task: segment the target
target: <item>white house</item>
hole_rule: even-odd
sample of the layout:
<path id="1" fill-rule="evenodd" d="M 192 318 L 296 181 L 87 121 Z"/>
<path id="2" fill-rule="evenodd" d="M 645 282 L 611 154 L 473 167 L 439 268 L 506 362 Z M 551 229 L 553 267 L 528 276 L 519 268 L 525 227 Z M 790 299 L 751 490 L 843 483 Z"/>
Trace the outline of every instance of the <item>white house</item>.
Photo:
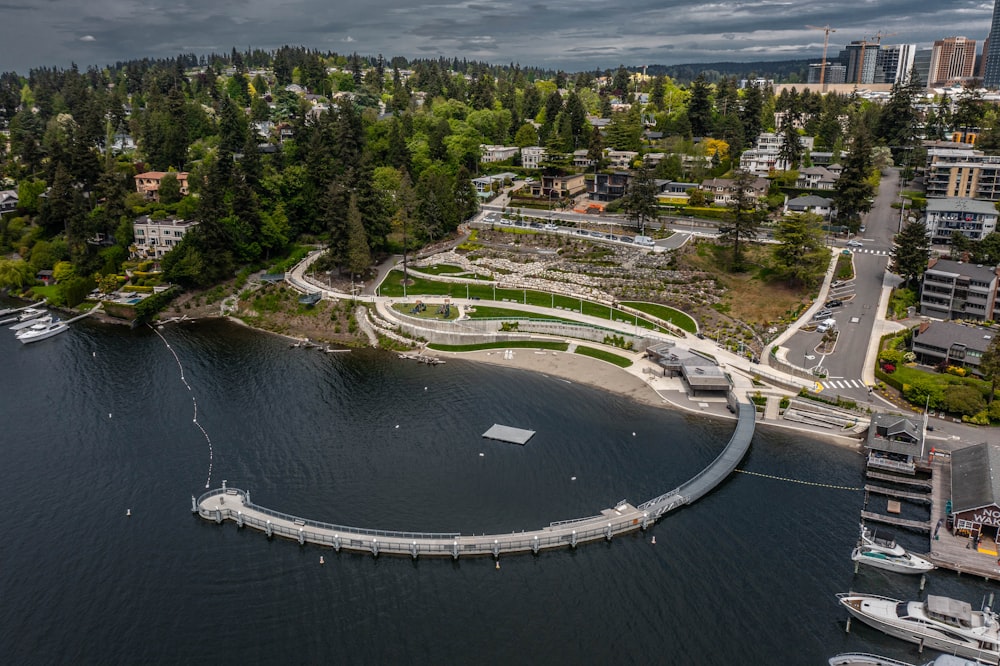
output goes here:
<path id="1" fill-rule="evenodd" d="M 17 192 L 14 190 L 2 190 L 0 193 L 0 214 L 14 211 L 17 207 L 19 201 Z"/>
<path id="2" fill-rule="evenodd" d="M 540 162 L 544 160 L 547 156 L 547 149 L 537 146 L 521 147 L 521 156 L 522 166 L 526 168 L 537 169 Z"/>
<path id="3" fill-rule="evenodd" d="M 480 162 L 485 163 L 491 163 L 504 161 L 512 159 L 517 155 L 519 149 L 515 146 L 509 146 L 480 144 L 481 153 Z"/>
<path id="4" fill-rule="evenodd" d="M 628 169 L 632 167 L 632 164 L 639 155 L 637 151 L 624 151 L 605 149 L 605 155 L 610 168 L 619 169 Z"/>
<path id="5" fill-rule="evenodd" d="M 157 220 L 151 219 L 147 214 L 138 218 L 133 222 L 134 242 L 134 256 L 149 258 L 160 258 L 176 246 L 190 229 L 197 225 L 197 221 L 186 221 L 181 219 L 169 218 Z"/>

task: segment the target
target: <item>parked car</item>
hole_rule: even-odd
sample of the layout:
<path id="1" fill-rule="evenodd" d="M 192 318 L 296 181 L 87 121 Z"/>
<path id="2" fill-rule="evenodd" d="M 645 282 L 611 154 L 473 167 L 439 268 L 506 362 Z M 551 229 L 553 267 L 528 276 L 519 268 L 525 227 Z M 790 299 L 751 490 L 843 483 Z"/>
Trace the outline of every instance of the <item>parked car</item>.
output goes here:
<path id="1" fill-rule="evenodd" d="M 821 333 L 825 333 L 831 329 L 836 327 L 836 321 L 833 319 L 827 319 L 820 324 L 817 328 L 817 332 Z"/>
<path id="2" fill-rule="evenodd" d="M 850 247 L 863 247 L 863 243 L 859 241 L 851 239 L 845 244 Z"/>
<path id="3" fill-rule="evenodd" d="M 828 308 L 839 307 L 843 305 L 842 301 L 838 299 L 833 299 L 825 302 L 825 308 L 830 309 Z"/>
<path id="4" fill-rule="evenodd" d="M 646 246 L 654 246 L 654 240 L 652 237 L 639 235 L 635 237 L 633 242 L 636 244 Z"/>
<path id="5" fill-rule="evenodd" d="M 828 309 L 822 309 L 814 314 L 812 318 L 815 320 L 820 320 L 827 319 L 832 313 L 832 311 Z"/>
<path id="6" fill-rule="evenodd" d="M 635 240 L 630 236 L 621 236 L 621 241 L 627 243 L 631 243 Z"/>

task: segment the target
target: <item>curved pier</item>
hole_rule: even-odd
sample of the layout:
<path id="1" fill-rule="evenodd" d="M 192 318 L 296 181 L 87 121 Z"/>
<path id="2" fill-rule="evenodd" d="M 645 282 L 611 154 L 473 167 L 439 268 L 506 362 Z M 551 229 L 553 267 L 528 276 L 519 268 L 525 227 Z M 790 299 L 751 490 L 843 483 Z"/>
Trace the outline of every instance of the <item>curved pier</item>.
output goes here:
<path id="1" fill-rule="evenodd" d="M 415 559 L 421 555 L 458 558 L 462 556 L 490 556 L 497 558 L 502 554 L 531 552 L 577 545 L 591 541 L 610 540 L 615 536 L 647 527 L 668 512 L 697 500 L 719 485 L 736 467 L 746 454 L 754 432 L 755 407 L 748 399 L 737 400 L 738 418 L 737 427 L 723 452 L 707 467 L 694 477 L 677 488 L 634 507 L 624 500 L 594 516 L 554 522 L 541 529 L 522 533 L 466 536 L 456 533 L 432 533 L 389 531 L 351 527 L 320 522 L 282 513 L 254 504 L 248 491 L 223 486 L 192 499 L 192 512 L 220 524 L 225 520 L 233 520 L 239 528 L 248 527 L 262 531 L 270 538 L 277 536 L 296 540 L 301 545 L 309 543 L 357 552 L 367 552 L 377 557 L 381 553 L 409 556 Z"/>

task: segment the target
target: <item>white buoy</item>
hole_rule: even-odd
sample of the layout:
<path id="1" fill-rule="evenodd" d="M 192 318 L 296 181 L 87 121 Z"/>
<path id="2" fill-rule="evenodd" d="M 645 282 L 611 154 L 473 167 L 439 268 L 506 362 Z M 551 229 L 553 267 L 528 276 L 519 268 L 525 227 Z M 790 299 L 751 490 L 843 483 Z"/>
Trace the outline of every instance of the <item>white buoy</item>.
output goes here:
<path id="1" fill-rule="evenodd" d="M 428 387 L 425 386 L 424 389 L 426 392 L 428 389 Z"/>
<path id="2" fill-rule="evenodd" d="M 131 515 L 131 510 L 129 509 L 127 509 L 126 514 L 127 517 L 130 517 Z"/>
<path id="3" fill-rule="evenodd" d="M 92 352 L 93 357 L 97 358 L 96 357 L 96 351 Z"/>
<path id="4" fill-rule="evenodd" d="M 110 412 L 108 415 L 109 419 L 112 418 L 112 414 Z"/>
<path id="5" fill-rule="evenodd" d="M 654 535 L 651 540 L 651 544 L 655 545 L 656 543 L 656 538 Z"/>
<path id="6" fill-rule="evenodd" d="M 571 481 L 573 481 L 577 480 L 577 477 L 576 476 L 572 476 L 571 479 Z"/>
<path id="7" fill-rule="evenodd" d="M 321 565 L 325 564 L 324 557 L 321 555 L 319 559 L 319 561 L 320 565 Z"/>
<path id="8" fill-rule="evenodd" d="M 500 568 L 500 564 L 498 559 L 496 562 L 495 569 L 499 570 Z"/>
<path id="9" fill-rule="evenodd" d="M 633 438 L 634 437 L 636 436 L 636 432 L 633 431 L 632 434 Z"/>
<path id="10" fill-rule="evenodd" d="M 480 452 L 479 455 L 479 457 L 483 457 L 486 455 L 482 452 Z"/>
<path id="11" fill-rule="evenodd" d="M 398 429 L 400 427 L 398 423 L 396 426 L 395 424 L 395 428 Z"/>

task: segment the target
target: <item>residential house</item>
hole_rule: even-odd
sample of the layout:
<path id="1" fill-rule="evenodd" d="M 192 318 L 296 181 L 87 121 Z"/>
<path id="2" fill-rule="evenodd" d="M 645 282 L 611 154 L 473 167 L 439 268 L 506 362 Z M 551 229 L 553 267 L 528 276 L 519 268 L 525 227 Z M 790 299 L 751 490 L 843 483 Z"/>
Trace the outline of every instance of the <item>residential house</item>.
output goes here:
<path id="1" fill-rule="evenodd" d="M 833 199 L 814 195 L 806 195 L 785 201 L 784 214 L 811 213 L 819 215 L 825 219 L 829 219 L 834 211 Z"/>
<path id="2" fill-rule="evenodd" d="M 133 223 L 134 242 L 133 255 L 138 258 L 160 258 L 180 243 L 185 234 L 193 227 L 197 226 L 198 222 L 172 218 L 155 220 L 145 215 L 136 219 Z"/>
<path id="3" fill-rule="evenodd" d="M 833 163 L 833 152 L 827 151 L 809 151 L 809 160 L 813 166 L 827 166 Z"/>
<path id="4" fill-rule="evenodd" d="M 497 174 L 489 175 L 475 178 L 471 180 L 476 190 L 477 194 L 480 198 L 490 198 L 502 188 L 505 184 L 514 180 L 518 176 L 510 171 Z"/>
<path id="5" fill-rule="evenodd" d="M 991 267 L 935 258 L 930 261 L 922 279 L 922 285 L 920 301 L 920 315 L 944 320 L 953 319 L 994 320 L 997 312 L 997 298 L 1000 269 Z"/>
<path id="6" fill-rule="evenodd" d="M 557 198 L 574 196 L 586 190 L 587 185 L 584 174 L 570 174 L 557 176 L 543 175 L 539 181 L 532 184 L 530 189 L 532 196 L 547 198 Z"/>
<path id="7" fill-rule="evenodd" d="M 725 206 L 732 202 L 737 194 L 733 179 L 721 178 L 703 180 L 699 188 L 704 191 L 714 205 Z M 758 176 L 749 186 L 745 193 L 754 200 L 758 200 L 766 196 L 769 185 L 767 179 Z"/>
<path id="8" fill-rule="evenodd" d="M 968 238 L 977 241 L 996 230 L 997 226 L 998 213 L 993 203 L 964 197 L 927 198 L 926 224 L 932 244 L 950 244 L 952 235 L 956 230 Z"/>
<path id="9" fill-rule="evenodd" d="M 619 169 L 629 169 L 640 154 L 635 151 L 624 151 L 605 149 L 605 159 L 608 161 L 610 168 Z"/>
<path id="10" fill-rule="evenodd" d="M 626 193 L 631 177 L 629 172 L 618 171 L 610 173 L 597 173 L 593 182 L 592 188 L 589 192 L 589 199 L 596 201 L 609 202 L 619 199 Z"/>
<path id="11" fill-rule="evenodd" d="M 918 362 L 930 366 L 944 364 L 965 368 L 978 375 L 982 356 L 995 336 L 1000 335 L 997 329 L 966 325 L 953 322 L 924 322 L 914 330 L 911 346 L 911 350 L 916 356 Z"/>
<path id="12" fill-rule="evenodd" d="M 798 169 L 798 177 L 795 184 L 796 188 L 805 189 L 814 189 L 830 191 L 834 189 L 839 176 L 823 166 L 814 166 Z"/>
<path id="13" fill-rule="evenodd" d="M 515 146 L 508 146 L 481 144 L 480 147 L 481 152 L 480 163 L 493 163 L 511 160 L 519 153 L 519 148 Z"/>
<path id="14" fill-rule="evenodd" d="M 892 414 L 877 413 L 872 416 L 865 445 L 868 451 L 867 467 L 912 475 L 916 472 L 916 461 L 925 460 L 923 424 L 914 419 Z"/>
<path id="15" fill-rule="evenodd" d="M 12 212 L 17 208 L 19 199 L 17 191 L 13 190 L 0 190 L 0 214 Z"/>
<path id="16" fill-rule="evenodd" d="M 586 168 L 593 166 L 594 162 L 589 156 L 589 151 L 586 149 L 581 149 L 573 151 L 573 167 Z"/>
<path id="17" fill-rule="evenodd" d="M 547 157 L 547 150 L 539 146 L 521 147 L 521 160 L 523 168 L 539 169 L 539 163 Z"/>
<path id="18" fill-rule="evenodd" d="M 135 176 L 137 192 L 144 194 L 147 199 L 158 200 L 158 193 L 161 182 L 168 172 L 151 171 L 139 174 Z M 169 172 L 175 175 L 180 186 L 180 191 L 183 196 L 189 194 L 188 183 L 188 172 Z"/>

